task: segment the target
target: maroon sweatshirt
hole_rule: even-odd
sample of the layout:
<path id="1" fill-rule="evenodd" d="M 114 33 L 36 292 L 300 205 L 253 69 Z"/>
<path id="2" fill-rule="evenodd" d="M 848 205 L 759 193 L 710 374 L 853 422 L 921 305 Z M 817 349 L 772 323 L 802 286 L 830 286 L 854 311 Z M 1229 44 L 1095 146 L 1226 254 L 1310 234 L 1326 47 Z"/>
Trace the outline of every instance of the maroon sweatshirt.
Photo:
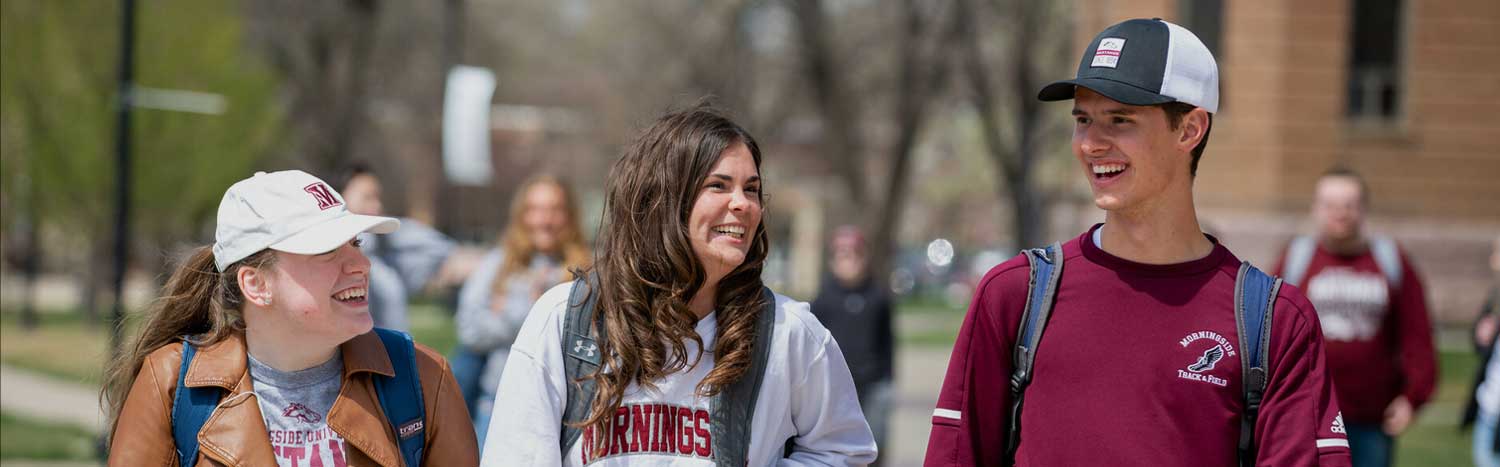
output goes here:
<path id="1" fill-rule="evenodd" d="M 1370 252 L 1352 256 L 1336 255 L 1319 245 L 1314 252 L 1301 285 L 1318 312 L 1327 347 L 1327 360 L 1341 406 L 1349 423 L 1378 424 L 1382 422 L 1385 409 L 1396 396 L 1405 395 L 1415 408 L 1428 401 L 1434 390 L 1436 377 L 1436 358 L 1422 282 L 1403 252 L 1401 256 L 1402 276 L 1399 287 L 1391 285 Z M 1283 272 L 1285 257 L 1285 253 L 1276 268 L 1277 275 Z"/>
<path id="2" fill-rule="evenodd" d="M 1216 241 L 1212 254 L 1200 260 L 1172 265 L 1146 265 L 1111 256 L 1094 245 L 1090 237 L 1093 230 L 1064 245 L 1065 264 L 1052 315 L 1040 342 L 1022 414 L 1018 466 L 1108 465 L 1173 466 L 1235 466 L 1243 401 L 1243 381 L 1234 311 L 1234 284 L 1240 261 Z M 1011 402 L 1009 388 L 1014 342 L 1025 303 L 1029 270 L 1025 257 L 1017 257 L 992 269 L 979 284 L 956 343 L 934 415 L 925 466 L 999 465 L 1003 457 Z M 1295 286 L 1280 288 L 1271 325 L 1268 388 L 1254 432 L 1260 466 L 1349 465 L 1347 439 L 1324 362 L 1322 338 L 1315 311 Z M 1188 370 L 1212 352 L 1223 356 L 1206 369 Z"/>

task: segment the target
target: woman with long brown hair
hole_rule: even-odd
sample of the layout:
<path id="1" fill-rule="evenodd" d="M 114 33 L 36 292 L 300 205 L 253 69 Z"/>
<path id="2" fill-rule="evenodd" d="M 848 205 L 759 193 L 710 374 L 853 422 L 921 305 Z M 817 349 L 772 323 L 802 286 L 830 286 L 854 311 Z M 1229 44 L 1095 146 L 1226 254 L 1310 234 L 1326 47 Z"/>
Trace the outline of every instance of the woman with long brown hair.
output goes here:
<path id="1" fill-rule="evenodd" d="M 461 352 L 479 354 L 485 363 L 479 365 L 478 390 L 471 404 L 477 434 L 482 444 L 490 419 L 495 393 L 514 341 L 532 306 L 547 289 L 572 278 L 571 271 L 586 266 L 590 257 L 580 228 L 573 196 L 561 180 L 549 175 L 537 175 L 521 184 L 512 200 L 507 228 L 464 284 L 459 296 L 455 323 Z"/>
<path id="2" fill-rule="evenodd" d="M 110 466 L 185 465 L 318 465 L 457 466 L 477 464 L 476 443 L 464 404 L 445 360 L 437 353 L 394 331 L 374 330 L 367 302 L 370 263 L 359 249 L 358 233 L 389 233 L 398 227 L 397 219 L 349 213 L 341 196 L 318 178 L 296 170 L 259 174 L 230 186 L 219 207 L 214 245 L 197 248 L 171 275 L 159 299 L 140 326 L 139 336 L 108 366 L 102 398 L 109 410 Z"/>
<path id="3" fill-rule="evenodd" d="M 850 373 L 835 342 L 803 303 L 769 292 L 760 279 L 770 243 L 763 222 L 761 156 L 757 143 L 744 129 L 711 109 L 700 107 L 664 115 L 637 137 L 610 170 L 604 215 L 593 266 L 572 283 L 552 288 L 537 301 L 511 349 L 484 448 L 483 465 L 810 465 L 864 465 L 875 460 L 875 444 L 860 411 Z"/>

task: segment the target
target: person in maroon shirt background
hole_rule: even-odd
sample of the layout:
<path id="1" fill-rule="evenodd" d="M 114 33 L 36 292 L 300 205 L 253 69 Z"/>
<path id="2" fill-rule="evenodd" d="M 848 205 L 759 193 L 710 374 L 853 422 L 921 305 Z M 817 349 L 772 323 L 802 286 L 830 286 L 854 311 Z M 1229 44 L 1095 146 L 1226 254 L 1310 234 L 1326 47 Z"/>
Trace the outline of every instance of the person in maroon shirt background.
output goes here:
<path id="1" fill-rule="evenodd" d="M 1399 250 L 1389 239 L 1365 235 L 1362 224 L 1369 201 L 1367 186 L 1357 173 L 1344 169 L 1333 169 L 1321 176 L 1316 185 L 1312 214 L 1319 233 L 1291 243 L 1274 270 L 1303 289 L 1318 311 L 1327 347 L 1328 363 L 1347 422 L 1353 466 L 1384 467 L 1392 465 L 1394 438 L 1407 428 L 1418 410 L 1433 394 L 1436 378 L 1436 357 L 1422 282 L 1411 262 Z M 1385 247 L 1391 264 L 1383 268 L 1376 252 Z M 1305 246 L 1295 247 L 1300 240 Z"/>
<path id="2" fill-rule="evenodd" d="M 1218 106 L 1217 66 L 1211 54 L 1190 31 L 1164 21 L 1137 19 L 1110 26 L 1094 38 L 1081 60 L 1076 79 L 1051 83 L 1038 94 L 1041 101 L 1074 100 L 1072 150 L 1106 220 L 1063 246 L 1064 267 L 1049 320 L 1036 351 L 1032 377 L 1020 416 L 1020 441 L 1013 462 L 1021 466 L 1103 465 L 1182 466 L 1236 466 L 1244 388 L 1235 312 L 1235 281 L 1241 261 L 1199 228 L 1193 198 L 1193 178 Z M 1019 256 L 992 269 L 980 281 L 960 331 L 934 413 L 925 466 L 1006 465 L 1011 396 L 1012 355 L 1028 288 L 1028 260 Z M 1271 322 L 1267 389 L 1254 429 L 1257 466 L 1349 465 L 1348 444 L 1325 363 L 1318 314 L 1295 286 L 1283 286 L 1276 297 Z"/>

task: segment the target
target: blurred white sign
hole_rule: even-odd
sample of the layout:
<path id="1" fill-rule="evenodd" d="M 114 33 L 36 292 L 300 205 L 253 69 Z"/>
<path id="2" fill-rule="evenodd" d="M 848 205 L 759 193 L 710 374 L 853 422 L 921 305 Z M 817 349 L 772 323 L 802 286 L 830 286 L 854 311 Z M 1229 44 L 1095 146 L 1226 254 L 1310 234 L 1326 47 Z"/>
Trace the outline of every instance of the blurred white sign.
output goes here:
<path id="1" fill-rule="evenodd" d="M 227 101 L 224 96 L 217 94 L 183 90 L 155 88 L 137 85 L 132 87 L 131 103 L 134 107 L 215 115 L 223 114 L 227 107 Z"/>
<path id="2" fill-rule="evenodd" d="M 495 76 L 489 69 L 460 65 L 453 68 L 447 76 L 443 121 L 443 159 L 446 178 L 453 184 L 460 185 L 483 186 L 489 184 L 492 176 L 490 149 L 490 121 L 491 101 L 496 85 Z"/>

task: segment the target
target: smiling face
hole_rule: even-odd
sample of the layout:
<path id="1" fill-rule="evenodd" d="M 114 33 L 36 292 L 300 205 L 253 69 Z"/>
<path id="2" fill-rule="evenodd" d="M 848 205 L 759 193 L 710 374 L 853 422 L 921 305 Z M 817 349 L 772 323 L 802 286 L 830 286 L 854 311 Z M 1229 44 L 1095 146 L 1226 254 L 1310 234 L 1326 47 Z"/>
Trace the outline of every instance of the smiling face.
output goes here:
<path id="1" fill-rule="evenodd" d="M 688 232 L 693 252 L 706 272 L 706 284 L 715 284 L 745 261 L 760 224 L 762 215 L 761 182 L 753 156 L 745 144 L 735 143 L 725 150 L 702 183 L 689 215 Z"/>
<path id="2" fill-rule="evenodd" d="M 1191 196 L 1192 177 L 1190 171 L 1191 150 L 1201 138 L 1207 122 L 1207 114 L 1199 108 L 1186 115 L 1177 129 L 1172 128 L 1163 109 L 1156 106 L 1135 106 L 1120 103 L 1080 86 L 1075 93 L 1073 114 L 1075 122 L 1072 141 L 1072 149 L 1090 183 L 1096 206 L 1107 211 L 1126 211 L 1150 205 L 1165 196 Z"/>
<path id="3" fill-rule="evenodd" d="M 370 331 L 373 325 L 368 306 L 368 275 L 370 262 L 358 248 L 358 240 L 353 240 L 330 252 L 318 255 L 302 255 L 277 251 L 276 265 L 267 282 L 271 296 L 272 308 L 281 329 L 292 329 L 319 342 L 336 345 Z"/>

